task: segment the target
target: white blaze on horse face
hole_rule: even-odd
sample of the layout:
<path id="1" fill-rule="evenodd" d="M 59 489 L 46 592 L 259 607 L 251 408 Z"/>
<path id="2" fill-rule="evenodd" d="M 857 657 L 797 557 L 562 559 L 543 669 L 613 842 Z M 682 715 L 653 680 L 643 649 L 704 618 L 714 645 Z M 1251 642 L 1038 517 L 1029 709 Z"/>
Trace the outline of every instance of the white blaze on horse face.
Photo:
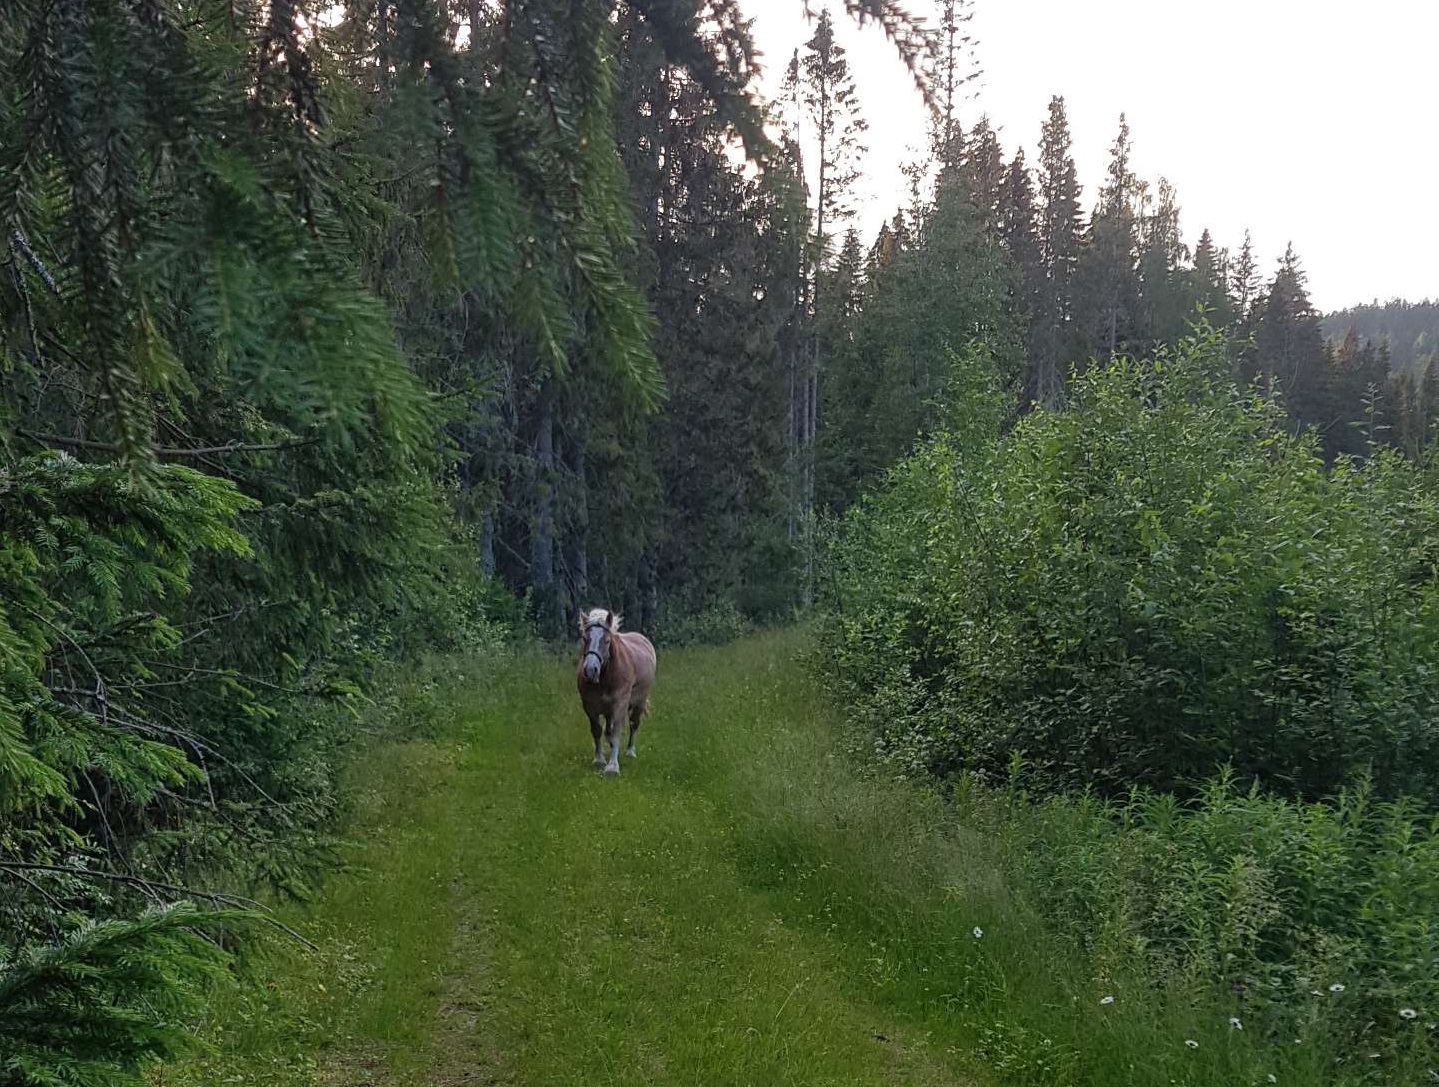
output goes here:
<path id="1" fill-rule="evenodd" d="M 585 640 L 586 650 L 583 663 L 583 674 L 588 682 L 597 682 L 605 661 L 603 652 L 604 646 L 605 628 L 599 625 L 591 625 L 585 631 Z"/>

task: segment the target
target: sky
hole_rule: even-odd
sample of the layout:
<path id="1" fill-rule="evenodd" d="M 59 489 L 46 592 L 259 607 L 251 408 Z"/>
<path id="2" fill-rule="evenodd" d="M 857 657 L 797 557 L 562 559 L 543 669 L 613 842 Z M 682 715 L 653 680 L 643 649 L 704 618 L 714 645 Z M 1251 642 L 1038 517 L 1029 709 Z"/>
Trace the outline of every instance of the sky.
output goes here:
<path id="1" fill-rule="evenodd" d="M 1218 245 L 1237 251 L 1248 228 L 1266 278 L 1292 241 L 1317 309 L 1331 310 L 1375 299 L 1439 297 L 1439 0 L 1115 0 L 974 0 L 970 28 L 979 73 L 960 116 L 966 127 L 984 113 L 998 130 L 1008 158 L 1021 145 L 1031 165 L 1051 95 L 1064 96 L 1086 211 L 1092 206 L 1123 111 L 1131 128 L 1133 169 L 1151 183 L 1164 176 L 1176 187 L 1183 233 L 1191 247 L 1206 226 Z M 907 197 L 901 164 L 923 157 L 928 120 L 911 79 L 881 32 L 837 19 L 870 127 L 858 226 L 870 237 Z M 775 91 L 789 56 L 812 34 L 800 0 L 742 0 L 764 57 L 766 91 Z M 933 17 L 934 0 L 911 0 L 910 10 Z"/>

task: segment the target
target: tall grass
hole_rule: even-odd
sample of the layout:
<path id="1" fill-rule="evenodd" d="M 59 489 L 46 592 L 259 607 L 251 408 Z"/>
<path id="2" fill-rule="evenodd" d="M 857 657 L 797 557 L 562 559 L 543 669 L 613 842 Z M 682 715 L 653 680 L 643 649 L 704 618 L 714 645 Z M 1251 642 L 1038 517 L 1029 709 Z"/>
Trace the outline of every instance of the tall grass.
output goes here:
<path id="1" fill-rule="evenodd" d="M 814 719 L 797 692 L 789 710 L 755 722 L 749 737 L 772 757 L 738 766 L 726 787 L 745 813 L 744 869 L 788 921 L 839 934 L 852 957 L 848 971 L 860 988 L 953 1049 L 978 1053 L 1006 1084 L 1263 1084 L 1421 1083 L 1437 1068 L 1434 1028 L 1439 959 L 1433 938 L 1439 858 L 1432 826 L 1418 825 L 1405 805 L 1375 805 L 1360 793 L 1333 807 L 1297 804 L 1244 792 L 1221 780 L 1188 805 L 1139 792 L 1123 802 L 1033 798 L 1024 791 L 1021 766 L 1001 788 L 971 778 L 932 788 L 844 765 L 871 750 L 866 736 L 848 732 L 842 708 L 812 693 L 821 721 L 808 729 L 790 723 Z"/>
<path id="2" fill-rule="evenodd" d="M 471 676 L 451 696 L 462 711 L 447 731 L 383 750 L 356 768 L 355 863 L 298 922 L 321 939 L 322 953 L 266 964 L 266 985 L 220 1003 L 214 1035 L 222 1050 L 205 1065 L 166 1071 L 165 1087 L 217 1084 L 642 1084 L 981 1084 L 1054 1087 L 1409 1084 L 1427 1082 L 1433 1058 L 1432 999 L 1410 982 L 1433 977 L 1433 953 L 1424 943 L 1433 887 L 1410 879 L 1432 869 L 1432 835 L 1400 831 L 1399 814 L 1355 795 L 1344 812 L 1289 805 L 1218 787 L 1185 809 L 1151 796 L 1116 802 L 1036 800 L 1025 793 L 1023 767 L 996 788 L 965 779 L 942 791 L 876 772 L 847 713 L 796 660 L 808 643 L 792 632 L 714 649 L 662 650 L 654 716 L 640 732 L 640 757 L 614 782 L 595 777 L 567 666 L 536 658 Z M 1380 991 L 1388 947 L 1409 916 L 1414 970 L 1390 969 L 1393 992 Z M 1325 914 L 1325 889 L 1349 884 L 1355 895 L 1339 913 Z"/>

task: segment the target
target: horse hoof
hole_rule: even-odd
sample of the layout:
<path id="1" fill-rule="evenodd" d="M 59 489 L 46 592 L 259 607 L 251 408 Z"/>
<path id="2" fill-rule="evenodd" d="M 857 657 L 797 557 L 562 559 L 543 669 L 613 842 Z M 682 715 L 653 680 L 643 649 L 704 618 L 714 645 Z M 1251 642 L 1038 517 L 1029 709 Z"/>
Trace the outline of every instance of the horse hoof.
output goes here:
<path id="1" fill-rule="evenodd" d="M 620 772 L 618 765 L 607 765 L 604 770 L 604 776 L 609 777 L 617 777 Z"/>
<path id="2" fill-rule="evenodd" d="M 637 754 L 634 748 L 631 748 L 626 751 L 626 757 L 633 759 L 637 759 Z"/>
<path id="3" fill-rule="evenodd" d="M 606 764 L 604 758 L 595 758 L 592 763 L 593 768 L 603 768 Z"/>

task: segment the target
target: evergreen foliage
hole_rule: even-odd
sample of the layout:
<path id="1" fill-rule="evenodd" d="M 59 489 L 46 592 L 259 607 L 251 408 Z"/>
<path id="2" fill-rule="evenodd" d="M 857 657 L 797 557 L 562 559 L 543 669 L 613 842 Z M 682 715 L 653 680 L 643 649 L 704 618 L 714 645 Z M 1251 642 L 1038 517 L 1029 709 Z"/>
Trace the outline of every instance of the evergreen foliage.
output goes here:
<path id="1" fill-rule="evenodd" d="M 1371 302 L 1324 315 L 1322 324 L 1326 337 L 1335 341 L 1342 341 L 1351 329 L 1363 340 L 1375 343 L 1387 343 L 1392 367 L 1396 373 L 1416 372 L 1432 361 L 1439 352 L 1439 302 L 1427 300 L 1414 302 L 1395 299 L 1385 303 Z"/>
<path id="2" fill-rule="evenodd" d="M 1248 234 L 1233 257 L 1204 229 L 1192 253 L 1184 240 L 1177 192 L 1163 177 L 1153 186 L 1133 173 L 1131 131 L 1122 115 L 1104 181 L 1089 217 L 1083 216 L 1064 99 L 1054 97 L 1041 130 L 1034 176 L 1020 148 L 1009 162 L 987 118 L 963 133 L 950 103 L 937 115 L 931 161 L 910 171 L 914 192 L 911 205 L 881 230 L 854 302 L 818 319 L 825 375 L 819 431 L 821 508 L 844 511 L 943 416 L 943 366 L 949 350 L 966 358 L 971 342 L 982 342 L 1007 373 L 1017 358 L 1015 418 L 1036 407 L 1056 410 L 1067 402 L 1074 378 L 1118 355 L 1148 355 L 1180 342 L 1200 317 L 1226 334 L 1230 372 L 1283 403 L 1291 430 L 1316 432 L 1327 463 L 1395 446 L 1417 461 L 1432 438 L 1433 398 L 1425 392 L 1430 356 L 1422 330 L 1395 374 L 1381 319 L 1356 309 L 1344 336 L 1326 342 L 1320 317 L 1312 308 L 1299 258 L 1290 246 L 1271 279 L 1263 282 Z M 1396 303 L 1386 308 L 1401 336 L 1421 327 L 1428 309 Z M 958 69 L 942 50 L 937 71 L 941 80 Z M 901 281 L 919 285 L 918 294 L 897 296 L 892 290 Z M 924 177 L 933 178 L 932 200 L 925 200 Z M 849 277 L 847 255 L 835 275 Z M 952 231 L 962 220 L 965 242 Z M 1366 340 L 1358 325 L 1377 330 Z"/>
<path id="3" fill-rule="evenodd" d="M 298 896 L 330 862 L 336 767 L 356 728 L 346 712 L 391 667 L 434 649 L 490 648 L 511 624 L 558 636 L 577 607 L 600 600 L 680 642 L 716 640 L 809 603 L 820 517 L 853 511 L 898 462 L 886 494 L 853 516 L 835 555 L 860 690 L 903 707 L 885 740 L 918 765 L 998 771 L 1013 746 L 1032 751 L 1048 782 L 1181 784 L 1225 758 L 1301 796 L 1329 792 L 1366 766 L 1381 793 L 1433 795 L 1429 770 L 1429 444 L 1439 399 L 1424 306 L 1359 312 L 1327 342 L 1293 251 L 1263 284 L 1248 240 L 1233 260 L 1206 232 L 1190 259 L 1173 190 L 1135 177 L 1124 119 L 1093 214 L 1084 218 L 1062 98 L 1052 100 L 1032 172 L 984 120 L 961 130 L 968 6 L 946 1 L 935 33 L 895 0 L 846 0 L 841 11 L 887 35 L 936 114 L 932 161 L 912 170 L 913 194 L 870 248 L 849 226 L 863 130 L 861 98 L 826 8 L 792 67 L 790 128 L 752 93 L 757 54 L 738 0 L 351 0 L 319 9 L 284 0 L 13 0 L 0 8 L 0 875 L 0 1084 L 134 1082 L 144 1061 L 175 1051 L 184 996 L 222 959 L 206 939 L 227 916 L 155 903 L 229 900 L 215 888 Z M 1166 352 L 1202 307 L 1220 331 L 1175 356 Z M 899 664 L 873 673 L 878 645 Z"/>
<path id="4" fill-rule="evenodd" d="M 355 727 L 344 711 L 392 663 L 434 649 L 491 646 L 521 595 L 541 632 L 562 630 L 568 609 L 597 595 L 653 623 L 663 600 L 678 630 L 686 613 L 780 615 L 794 603 L 785 521 L 783 387 L 797 355 L 806 229 L 793 155 L 770 142 L 751 86 L 754 48 L 731 0 L 475 0 L 386 0 L 317 10 L 282 0 L 215 5 L 197 0 L 18 0 L 0 9 L 0 820 L 0 1082 L 132 1083 L 143 1061 L 170 1053 L 184 1033 L 169 1003 L 214 960 L 198 934 L 215 926 L 196 912 L 143 913 L 154 901 L 230 901 L 212 888 L 299 895 L 333 857 L 323 826 L 336 805 L 335 767 Z M 927 67 L 929 38 L 894 0 L 848 0 L 849 15 L 878 24 L 917 75 Z M 752 179 L 726 157 L 735 134 L 766 171 Z M 35 1028 L 38 1010 L 58 1001 L 80 1018 Z"/>
<path id="5" fill-rule="evenodd" d="M 834 347 L 829 356 L 830 377 L 822 415 L 827 424 L 821 435 L 821 496 L 825 508 L 841 512 L 909 450 L 917 436 L 944 424 L 955 383 L 965 377 L 955 367 L 969 365 L 973 348 L 1000 368 L 1005 385 L 1016 381 L 1022 366 L 1024 312 L 1016 307 L 1015 280 L 999 240 L 983 227 L 983 211 L 975 206 L 958 168 L 940 173 L 932 201 L 921 207 L 919 221 L 906 225 L 904 240 L 895 240 L 859 290 L 853 316 L 846 324 L 822 326 Z"/>
<path id="6" fill-rule="evenodd" d="M 155 1059 L 173 1059 L 193 1046 L 184 1019 L 198 1009 L 203 994 L 199 983 L 220 973 L 226 957 L 206 934 L 233 917 L 180 904 L 146 911 L 133 919 L 86 922 L 51 946 L 36 946 L 12 956 L 0 956 L 0 1036 L 7 1044 L 0 1056 L 0 1083 L 8 1087 L 92 1087 L 115 1084 L 142 1085 L 144 1064 Z"/>

